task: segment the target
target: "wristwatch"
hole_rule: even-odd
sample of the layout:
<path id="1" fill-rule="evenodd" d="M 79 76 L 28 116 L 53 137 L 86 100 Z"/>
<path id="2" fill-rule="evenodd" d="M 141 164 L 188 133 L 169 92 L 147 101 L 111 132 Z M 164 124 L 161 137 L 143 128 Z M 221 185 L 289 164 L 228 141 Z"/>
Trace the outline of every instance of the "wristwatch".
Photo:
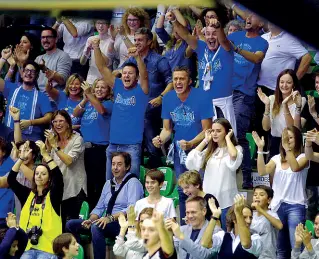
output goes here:
<path id="1" fill-rule="evenodd" d="M 59 147 L 55 147 L 53 148 L 55 152 L 57 152 L 62 149 Z"/>

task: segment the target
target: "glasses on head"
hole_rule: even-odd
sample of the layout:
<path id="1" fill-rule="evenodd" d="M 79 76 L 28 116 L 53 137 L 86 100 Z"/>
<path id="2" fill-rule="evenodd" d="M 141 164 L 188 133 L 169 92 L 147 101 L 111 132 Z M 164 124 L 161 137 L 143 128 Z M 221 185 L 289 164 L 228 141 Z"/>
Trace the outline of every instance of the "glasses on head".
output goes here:
<path id="1" fill-rule="evenodd" d="M 48 35 L 50 36 L 41 36 L 41 40 L 50 39 L 48 40 L 55 38 L 53 35 Z"/>
<path id="2" fill-rule="evenodd" d="M 133 23 L 134 22 L 135 23 L 139 22 L 139 19 L 135 18 L 136 19 L 127 19 L 128 22 L 132 22 Z"/>
<path id="3" fill-rule="evenodd" d="M 36 74 L 36 70 L 30 69 L 24 69 L 24 73 L 34 75 Z"/>

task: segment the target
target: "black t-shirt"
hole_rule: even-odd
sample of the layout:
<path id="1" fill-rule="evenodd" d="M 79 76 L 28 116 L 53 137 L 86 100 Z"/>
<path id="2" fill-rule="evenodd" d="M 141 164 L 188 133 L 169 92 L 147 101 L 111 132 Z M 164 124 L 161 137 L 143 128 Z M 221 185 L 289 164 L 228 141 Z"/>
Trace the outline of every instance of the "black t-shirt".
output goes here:
<path id="1" fill-rule="evenodd" d="M 204 197 L 205 201 L 206 199 L 207 205 L 207 212 L 205 218 L 209 221 L 210 221 L 212 214 L 212 213 L 209 207 L 208 201 L 211 197 L 212 198 L 216 201 L 215 202 L 217 208 L 219 207 L 219 203 L 215 196 L 211 195 L 213 194 L 208 194 L 208 192 Z"/>
<path id="2" fill-rule="evenodd" d="M 310 163 L 310 167 L 308 173 L 306 185 L 309 186 L 319 186 L 319 179 L 318 175 L 319 169 L 319 163 L 316 163 L 312 161 Z M 314 119 L 310 113 L 309 109 L 307 102 L 301 114 L 302 118 L 306 119 L 306 123 L 304 127 L 305 131 L 309 131 L 314 129 L 315 127 L 318 131 L 319 130 L 319 126 Z M 319 99 L 315 99 L 315 108 L 318 114 L 319 114 Z M 319 146 L 317 146 L 314 142 L 313 145 L 313 151 L 315 152 L 319 152 Z"/>
<path id="3" fill-rule="evenodd" d="M 145 255 L 144 255 L 143 259 L 177 259 L 177 254 L 175 248 L 174 251 L 173 255 L 169 257 L 170 256 L 167 256 L 163 251 L 161 247 L 160 249 L 156 251 L 153 255 L 150 256 L 148 253 Z"/>

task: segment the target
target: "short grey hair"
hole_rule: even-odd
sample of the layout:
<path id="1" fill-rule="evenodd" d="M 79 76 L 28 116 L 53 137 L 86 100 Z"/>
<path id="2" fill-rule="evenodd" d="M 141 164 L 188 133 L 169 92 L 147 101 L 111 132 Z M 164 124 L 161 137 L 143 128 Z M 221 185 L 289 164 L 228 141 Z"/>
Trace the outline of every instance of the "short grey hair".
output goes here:
<path id="1" fill-rule="evenodd" d="M 232 26 L 236 27 L 239 30 L 237 31 L 241 31 L 244 30 L 245 24 L 243 21 L 236 20 L 232 20 L 228 22 L 225 27 L 225 31 L 226 35 L 228 35 L 229 27 Z"/>

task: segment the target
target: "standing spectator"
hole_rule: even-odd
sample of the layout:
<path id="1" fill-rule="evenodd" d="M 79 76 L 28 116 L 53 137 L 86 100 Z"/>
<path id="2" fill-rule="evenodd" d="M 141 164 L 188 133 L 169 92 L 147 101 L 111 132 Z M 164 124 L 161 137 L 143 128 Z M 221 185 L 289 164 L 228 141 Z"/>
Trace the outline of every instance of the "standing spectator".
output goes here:
<path id="1" fill-rule="evenodd" d="M 52 158 L 59 167 L 63 175 L 64 188 L 61 209 L 61 214 L 63 226 L 64 227 L 67 220 L 78 218 L 81 206 L 87 193 L 87 185 L 86 174 L 84 166 L 84 147 L 83 138 L 78 133 L 74 133 L 72 129 L 72 123 L 71 118 L 65 110 L 58 110 L 53 114 L 51 123 L 52 125 L 52 130 L 46 130 L 45 135 L 47 139 L 47 146 Z"/>
<path id="2" fill-rule="evenodd" d="M 0 137 L 4 139 L 9 143 L 13 140 L 13 130 L 4 123 L 5 107 L 6 106 L 5 103 L 6 102 L 4 96 L 3 97 L 1 90 L 0 92 Z"/>
<path id="3" fill-rule="evenodd" d="M 68 222 L 66 227 L 67 231 L 73 234 L 79 242 L 80 237 L 79 234 L 81 233 L 90 231 L 92 235 L 92 239 L 94 254 L 94 259 L 105 259 L 106 248 L 105 237 L 114 238 L 120 233 L 120 226 L 118 220 L 119 216 L 123 213 L 126 213 L 130 206 L 135 204 L 137 200 L 141 199 L 143 196 L 143 188 L 141 184 L 134 174 L 130 173 L 131 167 L 131 158 L 129 154 L 124 152 L 117 152 L 112 154 L 112 172 L 114 177 L 112 180 L 108 180 L 105 184 L 98 203 L 91 213 L 89 219 L 84 221 L 82 219 L 72 220 Z"/>
<path id="4" fill-rule="evenodd" d="M 81 101 L 74 111 L 75 116 L 81 116 L 81 130 L 85 144 L 84 160 L 88 186 L 88 201 L 91 208 L 96 206 L 106 180 L 106 164 L 107 162 L 105 153 L 109 143 L 110 135 L 110 125 L 113 103 L 113 97 L 111 87 L 106 84 L 102 79 L 96 79 L 93 84 L 92 89 L 87 82 L 82 84 L 86 98 Z"/>
<path id="5" fill-rule="evenodd" d="M 52 28 L 56 30 L 58 34 L 58 38 L 62 38 L 64 43 L 63 51 L 68 54 L 72 61 L 71 74 L 75 73 L 79 73 L 83 78 L 86 78 L 88 71 L 89 67 L 88 65 L 82 66 L 80 63 L 80 59 L 84 49 L 86 43 L 88 39 L 93 33 L 94 30 L 92 21 L 87 20 L 75 19 L 70 19 L 66 17 L 57 18 L 56 22 Z"/>
<path id="6" fill-rule="evenodd" d="M 277 238 L 278 232 L 277 230 L 282 230 L 283 226 L 279 218 L 277 213 L 270 210 L 268 208 L 273 197 L 274 193 L 272 189 L 267 186 L 259 185 L 254 188 L 253 201 L 252 205 L 252 209 L 254 209 L 252 222 L 250 228 L 251 232 L 259 234 L 263 245 L 262 252 L 258 259 L 276 259 Z"/>
<path id="7" fill-rule="evenodd" d="M 222 210 L 221 221 L 223 229 L 226 230 L 226 216 L 228 209 L 232 206 L 234 198 L 238 192 L 236 178 L 236 171 L 239 167 L 242 161 L 243 155 L 241 146 L 238 145 L 231 126 L 229 122 L 225 119 L 221 118 L 214 121 L 211 129 L 206 131 L 204 140 L 194 149 L 188 154 L 186 161 L 186 165 L 189 170 L 198 170 L 203 169 L 204 171 L 203 190 L 207 193 L 214 195 L 217 199 Z"/>
<path id="8" fill-rule="evenodd" d="M 27 147 L 25 144 L 22 150 L 17 161 L 10 172 L 8 179 L 10 187 L 18 197 L 23 207 L 21 212 L 20 227 L 26 232 L 28 232 L 29 241 L 26 249 L 21 258 L 24 259 L 40 259 L 42 258 L 51 259 L 55 258 L 53 254 L 52 245 L 53 239 L 62 233 L 62 226 L 60 210 L 63 193 L 63 177 L 61 172 L 56 164 L 46 151 L 45 145 L 41 140 L 37 142 L 44 160 L 47 164 L 40 164 L 36 166 L 34 173 L 34 177 L 32 182 L 33 186 L 32 190 L 18 183 L 16 177 L 20 167 L 23 162 L 31 152 L 31 150 L 27 151 Z"/>
<path id="9" fill-rule="evenodd" d="M 191 83 L 190 75 L 188 69 L 183 67 L 181 68 L 176 68 L 173 73 L 173 77 L 174 91 L 170 91 L 163 99 L 162 120 L 163 118 L 163 128 L 160 134 L 153 139 L 154 146 L 159 147 L 163 146 L 166 142 L 170 140 L 173 131 L 175 132 L 173 142 L 170 148 L 168 157 L 174 164 L 176 179 L 178 179 L 181 174 L 187 170 L 185 163 L 187 153 L 199 144 L 204 138 L 205 131 L 211 127 L 211 122 L 213 114 L 212 105 L 209 99 L 203 93 L 200 89 L 192 88 L 190 87 Z M 183 219 L 185 215 L 185 203 L 186 197 L 181 188 L 178 189 L 180 201 L 180 215 Z"/>
<path id="10" fill-rule="evenodd" d="M 52 108 L 50 104 L 49 99 L 45 94 L 39 91 L 36 83 L 39 73 L 39 66 L 33 61 L 27 61 L 23 66 L 22 79 L 24 83 L 20 86 L 0 79 L 0 92 L 3 92 L 4 96 L 7 100 L 9 106 L 14 106 L 20 110 L 20 117 L 21 121 L 14 121 L 9 113 L 9 108 L 6 112 L 6 125 L 12 129 L 13 129 L 13 124 L 20 122 L 23 138 L 36 141 L 43 138 L 43 131 L 45 125 L 49 124 L 51 117 Z"/>
<path id="11" fill-rule="evenodd" d="M 270 207 L 272 211 L 277 213 L 284 227 L 279 231 L 277 243 L 277 258 L 290 258 L 291 249 L 295 243 L 295 239 L 294 232 L 297 225 L 305 222 L 306 212 L 306 193 L 305 195 L 306 180 L 309 167 L 309 162 L 303 153 L 301 153 L 302 147 L 302 137 L 301 133 L 296 127 L 292 126 L 284 129 L 280 146 L 280 154 L 275 155 L 266 165 L 264 161 L 263 150 L 265 144 L 263 138 L 260 138 L 256 132 L 253 132 L 253 137 L 258 148 L 257 168 L 260 176 L 271 174 L 273 177 L 273 183 L 274 197 L 271 202 Z"/>
<path id="12" fill-rule="evenodd" d="M 277 80 L 277 84 L 275 94 L 268 97 L 264 94 L 259 87 L 257 93 L 259 98 L 265 105 L 265 109 L 262 121 L 263 130 L 267 131 L 271 130 L 270 151 L 270 158 L 275 155 L 279 152 L 279 147 L 281 139 L 281 135 L 284 129 L 289 126 L 295 126 L 301 130 L 301 112 L 303 109 L 306 102 L 306 99 L 300 95 L 300 86 L 295 71 L 288 69 L 283 71 L 278 75 Z"/>
<path id="13" fill-rule="evenodd" d="M 90 59 L 89 62 L 89 70 L 87 75 L 86 80 L 89 84 L 93 84 L 95 80 L 102 77 L 96 65 L 95 60 L 94 51 L 92 45 L 92 40 L 96 37 L 100 38 L 100 48 L 103 55 L 106 57 L 109 44 L 114 40 L 111 37 L 111 33 L 109 33 L 109 26 L 110 22 L 107 20 L 96 20 L 95 25 L 95 27 L 98 33 L 98 36 L 94 36 L 88 38 L 81 57 L 80 60 L 81 65 L 85 65 L 86 64 L 88 59 Z"/>
<path id="14" fill-rule="evenodd" d="M 54 81 L 54 86 L 58 85 L 60 88 L 64 88 L 67 79 L 70 74 L 72 63 L 72 61 L 67 53 L 57 48 L 57 31 L 51 28 L 45 28 L 41 34 L 41 42 L 42 46 L 46 53 L 38 56 L 34 61 L 41 65 L 42 68 L 38 80 L 38 85 L 41 91 L 43 91 L 49 79 L 50 80 Z"/>
<path id="15" fill-rule="evenodd" d="M 122 18 L 125 12 L 125 8 L 119 7 L 115 7 L 117 8 L 113 9 L 112 13 L 112 17 L 111 24 L 115 26 L 116 27 L 120 26 L 122 23 Z"/>
<path id="16" fill-rule="evenodd" d="M 245 31 L 241 31 L 233 33 L 228 36 L 234 47 L 235 54 L 234 59 L 234 74 L 232 78 L 233 94 L 233 102 L 237 126 L 237 136 L 239 145 L 243 148 L 243 161 L 242 165 L 243 181 L 242 187 L 245 189 L 252 189 L 251 166 L 251 162 L 249 146 L 246 137 L 246 133 L 250 130 L 250 125 L 254 112 L 254 107 L 256 92 L 256 84 L 262 61 L 268 48 L 268 42 L 259 36 L 259 30 L 263 27 L 263 23 L 259 17 L 255 14 L 249 14 L 246 20 Z"/>
<path id="17" fill-rule="evenodd" d="M 171 71 L 168 60 L 164 57 L 158 55 L 155 51 L 150 49 L 150 46 L 152 42 L 153 36 L 152 32 L 148 29 L 144 27 L 137 30 L 134 37 L 135 41 L 135 46 L 139 54 L 144 61 L 146 68 L 148 72 L 149 100 L 144 119 L 144 142 L 149 155 L 149 161 L 148 168 L 156 168 L 161 166 L 161 150 L 155 147 L 152 143 L 153 138 L 160 133 L 160 129 L 162 126 L 161 114 L 162 108 L 162 99 L 172 88 L 172 82 Z M 134 57 L 130 57 L 123 65 L 130 63 L 138 64 Z"/>
<path id="18" fill-rule="evenodd" d="M 221 24 L 216 18 L 210 19 L 209 25 L 206 29 L 205 36 L 206 43 L 200 40 L 198 40 L 196 36 L 190 34 L 187 29 L 180 24 L 176 19 L 174 11 L 166 14 L 166 16 L 173 24 L 173 28 L 180 37 L 185 40 L 190 47 L 197 53 L 198 61 L 198 66 L 199 86 L 203 91 L 207 92 L 207 96 L 212 100 L 215 113 L 214 113 L 216 117 L 224 117 L 229 120 L 236 134 L 236 124 L 232 99 L 232 89 L 231 82 L 232 84 L 233 66 L 234 55 L 230 43 L 227 39 Z"/>
<path id="19" fill-rule="evenodd" d="M 81 102 L 83 95 L 83 91 L 81 85 L 83 82 L 83 78 L 78 74 L 72 74 L 68 79 L 64 91 L 54 88 L 51 81 L 48 81 L 47 86 L 46 84 L 45 90 L 51 99 L 55 101 L 59 110 L 63 109 L 67 111 L 71 118 L 72 122 L 72 128 L 76 130 L 80 130 L 81 119 L 77 117 L 73 116 L 73 112 L 77 105 Z"/>
<path id="20" fill-rule="evenodd" d="M 107 158 L 106 179 L 111 179 L 111 153 L 117 151 L 128 152 L 132 158 L 131 172 L 138 176 L 139 174 L 141 158 L 141 145 L 143 137 L 145 110 L 147 106 L 149 90 L 148 77 L 148 73 L 145 65 L 136 47 L 134 47 L 129 50 L 129 54 L 135 58 L 137 62 L 137 67 L 135 63 L 128 63 L 123 66 L 121 79 L 116 78 L 104 64 L 104 61 L 100 51 L 98 38 L 96 39 L 93 45 L 97 66 L 105 81 L 113 90 L 114 94 L 114 105 L 111 119 L 110 134 L 110 143 L 107 149 Z M 130 130 L 127 132 L 127 125 L 130 125 Z M 143 40 L 146 41 L 146 36 Z"/>

